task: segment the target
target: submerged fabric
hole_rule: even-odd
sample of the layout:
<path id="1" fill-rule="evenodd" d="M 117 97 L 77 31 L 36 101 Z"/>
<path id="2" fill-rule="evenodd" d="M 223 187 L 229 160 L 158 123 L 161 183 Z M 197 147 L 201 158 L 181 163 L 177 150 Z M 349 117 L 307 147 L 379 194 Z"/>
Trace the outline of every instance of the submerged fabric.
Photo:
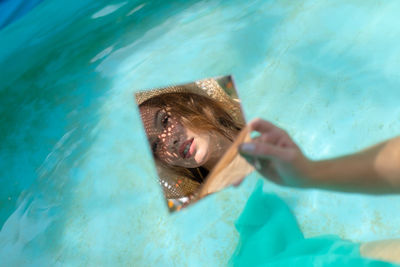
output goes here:
<path id="1" fill-rule="evenodd" d="M 395 264 L 367 259 L 360 256 L 359 248 L 359 244 L 350 242 L 333 235 L 310 238 L 305 238 L 300 230 L 294 217 L 284 202 L 275 195 L 263 193 L 262 188 L 262 183 L 260 180 L 255 191 L 250 197 L 246 205 L 244 210 L 236 224 L 236 228 L 240 234 L 240 242 L 235 252 L 230 261 L 230 265 L 237 266 L 258 266 L 262 265 L 271 266 L 374 266 L 395 266 Z"/>

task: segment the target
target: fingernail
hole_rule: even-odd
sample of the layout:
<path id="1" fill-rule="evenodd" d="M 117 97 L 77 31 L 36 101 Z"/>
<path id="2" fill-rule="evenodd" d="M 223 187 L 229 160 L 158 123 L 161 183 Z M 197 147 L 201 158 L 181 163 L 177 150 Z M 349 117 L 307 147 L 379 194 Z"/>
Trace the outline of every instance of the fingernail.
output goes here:
<path id="1" fill-rule="evenodd" d="M 255 150 L 255 144 L 251 143 L 245 143 L 241 145 L 240 148 L 241 151 L 246 153 L 247 152 L 251 153 L 252 152 Z"/>

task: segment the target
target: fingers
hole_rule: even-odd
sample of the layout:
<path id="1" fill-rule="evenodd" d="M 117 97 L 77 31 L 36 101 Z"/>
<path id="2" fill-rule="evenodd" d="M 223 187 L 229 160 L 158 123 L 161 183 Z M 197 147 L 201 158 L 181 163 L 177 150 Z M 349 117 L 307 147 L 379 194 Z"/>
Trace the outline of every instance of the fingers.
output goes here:
<path id="1" fill-rule="evenodd" d="M 291 147 L 295 147 L 289 135 L 285 131 L 271 123 L 267 121 L 258 118 L 253 120 L 249 124 L 249 129 L 252 131 L 257 131 L 261 133 L 261 135 L 257 137 L 252 139 L 252 142 L 246 143 L 239 147 L 239 150 L 243 156 L 247 155 L 253 157 L 261 159 L 279 159 L 285 161 L 289 161 L 294 158 L 295 149 L 288 149 Z"/>
<path id="2" fill-rule="evenodd" d="M 255 138 L 253 138 L 253 142 L 258 143 L 269 143 L 274 144 L 276 145 L 279 141 L 281 137 L 282 137 L 280 133 L 276 131 L 272 131 L 268 133 L 264 133 L 259 136 Z"/>
<path id="3" fill-rule="evenodd" d="M 273 131 L 271 130 L 281 129 L 269 122 L 259 118 L 256 118 L 249 123 L 250 130 L 252 131 L 256 131 L 261 133 L 266 132 Z"/>
<path id="4" fill-rule="evenodd" d="M 249 127 L 250 131 L 256 131 L 262 134 L 252 140 L 255 142 L 268 143 L 279 146 L 284 147 L 290 146 L 294 144 L 290 136 L 282 129 L 267 121 L 257 118 L 249 123 Z"/>
<path id="5" fill-rule="evenodd" d="M 286 132 L 282 129 L 267 121 L 266 121 L 259 118 L 253 120 L 249 123 L 249 127 L 250 131 L 256 131 L 262 134 L 267 134 L 271 135 L 276 138 L 284 136 L 287 136 Z"/>
<path id="6" fill-rule="evenodd" d="M 244 143 L 239 147 L 239 151 L 245 156 L 248 155 L 252 157 L 260 158 L 265 159 L 278 159 L 282 160 L 287 161 L 291 159 L 291 151 L 281 147 L 267 143 Z"/>

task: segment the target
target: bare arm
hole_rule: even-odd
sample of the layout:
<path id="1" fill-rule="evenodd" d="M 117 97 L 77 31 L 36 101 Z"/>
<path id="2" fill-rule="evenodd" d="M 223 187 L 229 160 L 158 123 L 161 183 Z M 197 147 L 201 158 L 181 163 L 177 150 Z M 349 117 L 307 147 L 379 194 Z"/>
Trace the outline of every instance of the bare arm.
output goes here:
<path id="1" fill-rule="evenodd" d="M 317 187 L 319 185 L 333 186 L 337 189 L 343 188 L 343 190 L 358 191 L 363 191 L 373 193 L 396 192 L 400 192 L 400 136 L 354 154 L 338 158 L 328 160 L 311 162 L 307 174 Z"/>
<path id="2" fill-rule="evenodd" d="M 262 135 L 253 139 L 251 143 L 246 143 L 241 146 L 241 154 L 251 163 L 265 176 L 280 184 L 301 187 L 309 187 L 330 189 L 344 191 L 350 191 L 372 193 L 400 193 L 400 137 L 392 139 L 351 155 L 322 161 L 312 161 L 305 157 L 299 148 L 293 141 L 288 134 L 281 129 L 266 121 L 260 119 L 256 119 L 249 124 L 250 129 L 258 132 Z"/>

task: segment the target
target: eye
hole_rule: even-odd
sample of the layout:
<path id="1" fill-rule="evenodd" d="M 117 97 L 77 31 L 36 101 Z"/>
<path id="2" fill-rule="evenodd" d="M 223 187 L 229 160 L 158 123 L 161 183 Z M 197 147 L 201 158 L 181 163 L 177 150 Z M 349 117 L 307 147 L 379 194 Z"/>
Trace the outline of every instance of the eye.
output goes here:
<path id="1" fill-rule="evenodd" d="M 162 121 L 161 122 L 163 127 L 166 128 L 168 124 L 170 117 L 168 114 L 166 114 L 162 117 Z"/>

